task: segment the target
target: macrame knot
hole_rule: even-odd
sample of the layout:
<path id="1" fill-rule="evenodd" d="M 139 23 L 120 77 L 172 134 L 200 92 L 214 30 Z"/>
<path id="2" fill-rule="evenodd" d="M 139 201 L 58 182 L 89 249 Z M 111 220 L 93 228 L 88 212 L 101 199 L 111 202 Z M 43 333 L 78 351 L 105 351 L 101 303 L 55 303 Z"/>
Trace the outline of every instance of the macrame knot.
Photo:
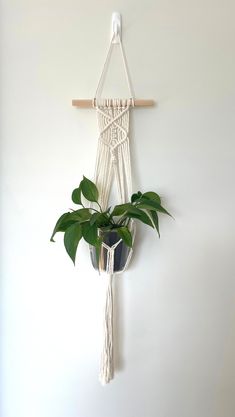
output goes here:
<path id="1" fill-rule="evenodd" d="M 111 159 L 112 163 L 116 163 L 115 164 L 117 163 L 116 153 L 115 155 L 115 150 L 114 149 L 112 150 L 111 148 Z"/>

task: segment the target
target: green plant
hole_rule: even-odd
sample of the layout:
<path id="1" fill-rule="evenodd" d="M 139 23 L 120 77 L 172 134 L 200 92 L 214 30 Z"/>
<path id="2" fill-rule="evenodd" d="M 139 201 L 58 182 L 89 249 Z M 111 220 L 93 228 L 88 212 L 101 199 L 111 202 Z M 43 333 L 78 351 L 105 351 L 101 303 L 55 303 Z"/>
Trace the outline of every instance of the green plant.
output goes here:
<path id="1" fill-rule="evenodd" d="M 55 226 L 50 240 L 54 243 L 54 237 L 57 232 L 64 232 L 64 243 L 67 253 L 75 264 L 76 253 L 79 242 L 82 238 L 88 243 L 96 248 L 97 256 L 99 258 L 99 253 L 102 242 L 102 237 L 98 230 L 105 231 L 116 230 L 118 234 L 127 246 L 132 247 L 132 235 L 129 226 L 131 219 L 136 219 L 149 226 L 156 229 L 160 238 L 158 213 L 163 213 L 171 216 L 167 210 L 161 204 L 161 198 L 157 193 L 150 191 L 143 194 L 139 191 L 133 194 L 130 202 L 124 204 L 120 204 L 103 211 L 99 203 L 99 194 L 96 185 L 84 176 L 78 188 L 74 189 L 72 193 L 72 201 L 76 204 L 82 206 L 77 210 L 72 210 L 63 214 L 58 220 Z M 90 202 L 95 203 L 96 207 L 85 207 L 83 203 L 83 197 Z"/>

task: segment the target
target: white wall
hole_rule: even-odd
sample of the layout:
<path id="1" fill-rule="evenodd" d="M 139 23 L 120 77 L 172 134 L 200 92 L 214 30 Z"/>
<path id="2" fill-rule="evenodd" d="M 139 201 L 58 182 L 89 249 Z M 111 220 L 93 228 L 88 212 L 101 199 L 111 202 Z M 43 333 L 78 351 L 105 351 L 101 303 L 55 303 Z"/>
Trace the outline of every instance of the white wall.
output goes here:
<path id="1" fill-rule="evenodd" d="M 139 2 L 133 0 L 101 1 L 61 0 L 2 0 L 1 70 L 2 196 L 2 349 L 2 417 L 235 417 L 235 389 L 234 220 L 235 198 L 234 188 L 235 70 L 234 45 L 235 27 L 234 23 L 235 7 L 233 0 L 147 0 Z M 48 242 L 56 218 L 70 206 L 70 192 L 79 182 L 82 175 L 93 176 L 97 138 L 96 114 L 91 110 L 77 110 L 71 107 L 71 98 L 93 97 L 108 46 L 111 12 L 119 10 L 123 17 L 123 39 L 136 96 L 156 99 L 159 105 L 152 109 L 135 109 L 132 114 L 131 137 L 134 189 L 159 191 L 176 221 L 161 217 L 162 238 L 158 241 L 153 231 L 139 227 L 134 258 L 128 272 L 116 280 L 117 345 L 116 350 L 117 371 L 115 380 L 104 389 L 98 382 L 100 350 L 100 319 L 102 283 L 90 264 L 87 248 L 83 244 L 79 249 L 76 269 L 64 251 L 61 235 L 54 244 Z M 125 94 L 113 67 L 114 81 L 106 86 L 108 95 Z"/>

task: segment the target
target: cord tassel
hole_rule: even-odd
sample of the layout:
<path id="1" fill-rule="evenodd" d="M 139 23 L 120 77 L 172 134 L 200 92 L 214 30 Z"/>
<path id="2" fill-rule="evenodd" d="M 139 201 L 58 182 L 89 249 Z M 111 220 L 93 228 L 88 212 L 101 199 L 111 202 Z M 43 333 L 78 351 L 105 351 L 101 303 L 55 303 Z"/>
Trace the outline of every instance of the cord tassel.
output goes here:
<path id="1" fill-rule="evenodd" d="M 104 318 L 103 329 L 104 333 L 103 348 L 101 358 L 100 372 L 99 379 L 102 385 L 104 385 L 108 383 L 112 380 L 114 376 L 113 353 L 113 299 L 112 286 L 112 282 L 113 274 L 108 275 L 108 279 L 106 291 L 106 296 L 104 314 Z"/>

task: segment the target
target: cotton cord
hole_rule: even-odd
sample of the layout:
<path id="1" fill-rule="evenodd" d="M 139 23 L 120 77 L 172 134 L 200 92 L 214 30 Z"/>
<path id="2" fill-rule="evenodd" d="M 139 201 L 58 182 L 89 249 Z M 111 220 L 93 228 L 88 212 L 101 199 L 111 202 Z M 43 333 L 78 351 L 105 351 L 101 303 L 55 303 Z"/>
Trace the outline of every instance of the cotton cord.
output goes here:
<path id="1" fill-rule="evenodd" d="M 114 275 L 110 274 L 106 277 L 107 279 L 106 292 L 104 312 L 103 329 L 103 346 L 101 358 L 100 371 L 99 379 L 102 385 L 106 385 L 108 383 L 112 380 L 114 376 L 113 353 L 113 295 L 112 284 L 113 276 Z"/>
<path id="2" fill-rule="evenodd" d="M 120 203 L 124 203 L 131 197 L 132 189 L 130 155 L 129 135 L 129 116 L 130 100 L 116 99 L 110 100 L 100 99 L 96 106 L 98 121 L 98 125 L 100 132 L 98 144 L 95 173 L 95 181 L 98 187 L 100 194 L 100 203 L 103 210 L 107 209 L 112 183 L 114 179 L 117 187 L 118 198 Z"/>
<path id="3" fill-rule="evenodd" d="M 103 99 L 100 97 L 105 76 L 113 48 L 114 44 L 112 39 L 100 78 L 93 103 L 97 113 L 99 132 L 98 146 L 97 153 L 94 180 L 99 190 L 99 202 L 103 211 L 107 209 L 112 185 L 114 181 L 117 188 L 118 200 L 120 204 L 124 203 L 131 198 L 132 190 L 132 184 L 129 139 L 129 107 L 134 105 L 134 97 L 123 48 L 119 34 L 118 35 L 119 43 L 125 72 L 128 87 L 130 95 L 130 99 Z M 122 241 L 122 239 L 110 247 L 103 242 L 102 245 L 107 251 L 106 271 L 107 275 L 106 296 L 105 301 L 103 323 L 103 347 L 102 351 L 99 380 L 104 385 L 110 382 L 114 376 L 113 351 L 113 300 L 112 283 L 114 276 L 114 264 L 115 250 Z M 134 241 L 135 227 L 132 221 L 130 227 Z M 131 249 L 124 269 L 126 268 L 130 260 L 132 253 Z"/>
<path id="4" fill-rule="evenodd" d="M 124 69 L 127 83 L 130 95 L 132 99 L 132 105 L 134 105 L 134 94 L 132 85 L 130 77 L 124 50 L 121 40 L 120 35 L 118 34 L 116 35 L 114 34 L 111 40 L 110 44 L 106 58 L 97 87 L 94 100 L 94 105 L 96 105 L 96 100 L 101 94 L 103 86 L 104 80 L 108 67 L 114 46 L 120 46 L 120 48 L 123 64 Z M 118 44 L 114 44 L 114 40 L 115 36 L 116 36 L 118 40 Z"/>

